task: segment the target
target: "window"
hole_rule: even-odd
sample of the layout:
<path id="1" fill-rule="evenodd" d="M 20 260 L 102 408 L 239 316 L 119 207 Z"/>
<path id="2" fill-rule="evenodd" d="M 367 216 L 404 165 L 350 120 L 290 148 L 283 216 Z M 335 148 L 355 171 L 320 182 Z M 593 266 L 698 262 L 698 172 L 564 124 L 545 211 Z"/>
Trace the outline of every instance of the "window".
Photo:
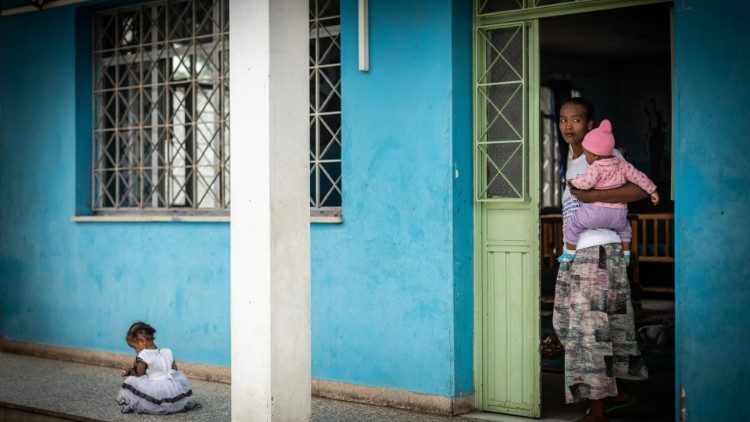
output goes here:
<path id="1" fill-rule="evenodd" d="M 310 0 L 310 119 L 310 197 L 311 215 L 339 215 L 342 203 L 341 178 L 341 84 L 340 9 L 338 0 Z"/>
<path id="2" fill-rule="evenodd" d="M 96 12 L 93 17 L 93 143 L 92 208 L 95 213 L 148 213 L 227 214 L 229 209 L 229 30 L 228 0 L 167 0 Z"/>

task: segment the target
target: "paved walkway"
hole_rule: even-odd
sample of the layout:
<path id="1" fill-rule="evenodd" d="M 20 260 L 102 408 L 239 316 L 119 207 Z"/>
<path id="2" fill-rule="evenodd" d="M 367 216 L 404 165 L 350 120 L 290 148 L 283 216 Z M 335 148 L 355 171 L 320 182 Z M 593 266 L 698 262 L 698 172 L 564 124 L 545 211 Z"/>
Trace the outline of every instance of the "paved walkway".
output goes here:
<path id="1" fill-rule="evenodd" d="M 8 408 L 19 407 L 54 415 L 63 416 L 68 420 L 91 421 L 192 421 L 209 422 L 230 420 L 230 388 L 229 384 L 191 380 L 191 386 L 202 408 L 184 413 L 161 416 L 120 414 L 114 399 L 119 389 L 121 378 L 117 369 L 4 353 L 0 353 L 0 420 L 52 421 L 65 419 L 30 417 L 23 419 Z M 480 419 L 505 422 L 535 421 L 539 420 L 500 415 L 476 413 L 457 417 L 428 415 L 394 409 L 319 398 L 313 398 L 312 407 L 313 421 L 328 422 L 480 422 Z M 549 406 L 549 402 L 560 398 L 561 392 L 554 388 L 547 388 L 545 396 L 552 394 L 553 398 L 545 398 L 545 421 L 573 421 L 582 414 L 580 406 Z M 645 412 L 653 417 L 644 418 L 643 410 L 612 421 L 659 420 L 671 420 L 663 414 L 657 416 L 652 409 L 645 408 Z M 545 374 L 545 385 L 554 382 L 554 374 Z"/>

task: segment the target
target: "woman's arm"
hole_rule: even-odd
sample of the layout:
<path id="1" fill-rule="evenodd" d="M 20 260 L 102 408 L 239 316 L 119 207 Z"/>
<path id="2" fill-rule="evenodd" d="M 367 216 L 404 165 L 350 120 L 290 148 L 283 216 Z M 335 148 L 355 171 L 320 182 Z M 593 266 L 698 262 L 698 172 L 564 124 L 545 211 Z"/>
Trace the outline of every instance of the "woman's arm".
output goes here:
<path id="1" fill-rule="evenodd" d="M 645 198 L 649 196 L 646 192 L 636 185 L 631 183 L 627 183 L 624 185 L 616 188 L 601 190 L 582 190 L 571 187 L 570 193 L 584 203 L 596 202 L 615 203 L 625 203 L 637 201 Z"/>

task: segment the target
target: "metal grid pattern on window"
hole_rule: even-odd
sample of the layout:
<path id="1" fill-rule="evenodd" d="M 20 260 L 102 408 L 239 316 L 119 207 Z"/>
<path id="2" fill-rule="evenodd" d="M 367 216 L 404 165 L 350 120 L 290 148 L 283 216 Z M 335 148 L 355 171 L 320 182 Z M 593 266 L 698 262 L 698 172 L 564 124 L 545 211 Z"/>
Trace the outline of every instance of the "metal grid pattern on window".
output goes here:
<path id="1" fill-rule="evenodd" d="M 98 213 L 154 213 L 227 214 L 229 209 L 229 59 L 228 0 L 167 0 L 101 11 L 93 14 L 93 142 L 92 209 Z"/>
<path id="2" fill-rule="evenodd" d="M 521 24 L 512 26 L 478 30 L 478 40 L 483 55 L 483 64 L 480 68 L 476 86 L 478 99 L 481 103 L 480 112 L 482 119 L 478 128 L 477 149 L 477 157 L 480 161 L 477 195 L 477 200 L 524 200 L 527 195 L 527 141 L 525 125 L 526 70 L 524 64 L 524 28 Z"/>
<path id="3" fill-rule="evenodd" d="M 341 157 L 341 81 L 340 11 L 339 0 L 310 0 L 309 6 L 310 16 L 309 22 L 310 36 L 309 52 L 310 60 L 309 68 L 310 82 L 310 197 L 311 215 L 335 215 L 340 212 L 342 200 Z"/>

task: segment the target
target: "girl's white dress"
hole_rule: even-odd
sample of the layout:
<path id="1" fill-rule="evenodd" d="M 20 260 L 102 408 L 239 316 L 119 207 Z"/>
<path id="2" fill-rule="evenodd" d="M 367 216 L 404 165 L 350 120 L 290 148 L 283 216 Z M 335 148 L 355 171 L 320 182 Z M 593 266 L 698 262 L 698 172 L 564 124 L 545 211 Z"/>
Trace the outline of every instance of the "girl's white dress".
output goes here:
<path id="1" fill-rule="evenodd" d="M 172 369 L 174 362 L 172 351 L 167 348 L 145 349 L 137 354 L 137 359 L 146 363 L 147 367 L 145 376 L 129 376 L 125 378 L 117 398 L 118 403 L 123 413 L 139 413 L 164 414 L 178 412 L 192 409 L 197 405 L 192 396 L 192 391 L 184 374 L 180 371 Z"/>

